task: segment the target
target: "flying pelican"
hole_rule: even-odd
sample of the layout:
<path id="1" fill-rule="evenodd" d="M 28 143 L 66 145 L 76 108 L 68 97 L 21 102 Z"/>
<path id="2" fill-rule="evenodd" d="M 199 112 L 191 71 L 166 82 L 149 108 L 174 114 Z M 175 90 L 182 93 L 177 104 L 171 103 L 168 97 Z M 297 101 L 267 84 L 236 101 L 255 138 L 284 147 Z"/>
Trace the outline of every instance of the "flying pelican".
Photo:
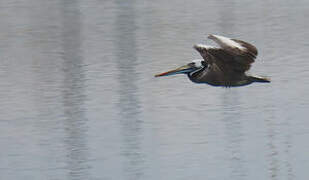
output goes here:
<path id="1" fill-rule="evenodd" d="M 256 76 L 251 76 L 244 73 L 249 70 L 256 57 L 258 53 L 256 47 L 244 41 L 211 34 L 207 37 L 212 40 L 218 44 L 221 48 L 200 44 L 194 45 L 194 49 L 198 51 L 203 58 L 204 59 L 193 60 L 191 63 L 169 71 L 155 75 L 155 77 L 172 75 L 177 74 L 187 74 L 188 78 L 193 82 L 198 83 L 206 83 L 215 86 L 231 87 L 236 86 L 241 86 L 250 84 L 254 82 L 269 83 L 270 81 L 268 78 Z"/>

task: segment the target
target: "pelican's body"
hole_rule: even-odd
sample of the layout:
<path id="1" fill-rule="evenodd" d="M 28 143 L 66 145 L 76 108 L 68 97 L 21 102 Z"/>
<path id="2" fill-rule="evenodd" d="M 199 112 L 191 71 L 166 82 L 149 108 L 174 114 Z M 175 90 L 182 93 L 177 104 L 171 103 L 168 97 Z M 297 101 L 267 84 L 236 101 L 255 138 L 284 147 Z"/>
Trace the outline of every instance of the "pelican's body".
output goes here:
<path id="1" fill-rule="evenodd" d="M 187 74 L 190 80 L 196 83 L 206 83 L 215 86 L 222 86 L 227 87 L 248 85 L 254 82 L 271 82 L 266 78 L 255 76 L 250 76 L 245 73 L 250 67 L 257 55 L 257 49 L 252 45 L 246 42 L 239 40 L 227 38 L 222 36 L 214 35 L 209 35 L 208 38 L 214 40 L 218 45 L 219 43 L 220 48 L 215 47 L 201 44 L 194 45 L 194 48 L 200 53 L 204 60 L 194 60 L 193 62 L 181 67 L 174 70 L 163 73 L 156 75 L 156 77 L 182 73 L 183 74 Z"/>

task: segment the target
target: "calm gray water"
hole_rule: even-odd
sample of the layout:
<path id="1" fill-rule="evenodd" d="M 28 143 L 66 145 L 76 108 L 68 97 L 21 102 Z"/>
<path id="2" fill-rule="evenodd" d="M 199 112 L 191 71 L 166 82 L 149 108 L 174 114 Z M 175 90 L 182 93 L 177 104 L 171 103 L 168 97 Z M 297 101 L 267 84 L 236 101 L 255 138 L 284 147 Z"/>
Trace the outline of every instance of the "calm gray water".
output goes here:
<path id="1" fill-rule="evenodd" d="M 308 118 L 309 102 L 309 23 L 309 2 L 305 0 L 294 1 L 284 0 L 266 1 L 196 0 L 192 1 L 166 0 L 151 1 L 95 0 L 84 1 L 80 0 L 0 0 L 0 179 L 7 180 L 25 179 L 38 180 L 86 179 L 95 180 L 242 180 L 307 180 L 309 175 L 309 122 Z M 201 56 L 191 48 L 196 43 L 212 43 L 205 37 L 210 33 L 246 40 L 256 45 L 260 54 L 249 73 L 267 76 L 273 80 L 271 84 L 257 84 L 236 88 L 223 88 L 191 83 L 186 76 L 180 75 L 154 79 L 154 74 L 185 64 Z"/>

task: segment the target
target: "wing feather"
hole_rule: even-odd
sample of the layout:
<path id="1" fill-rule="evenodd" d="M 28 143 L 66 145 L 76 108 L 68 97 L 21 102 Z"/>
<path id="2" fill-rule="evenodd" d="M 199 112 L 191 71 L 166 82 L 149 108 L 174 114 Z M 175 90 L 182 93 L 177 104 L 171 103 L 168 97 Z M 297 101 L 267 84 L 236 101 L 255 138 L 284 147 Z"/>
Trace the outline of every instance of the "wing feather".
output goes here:
<path id="1" fill-rule="evenodd" d="M 244 72 L 250 69 L 251 65 L 254 61 L 258 53 L 256 47 L 249 43 L 244 41 L 235 39 L 231 39 L 226 37 L 215 35 L 209 35 L 208 38 L 211 39 L 217 43 L 221 48 L 221 49 L 214 50 L 208 51 L 215 57 L 217 57 L 217 61 L 222 61 L 220 62 L 224 63 L 225 68 L 232 69 L 238 72 Z"/>
<path id="2" fill-rule="evenodd" d="M 225 72 L 228 73 L 233 73 L 235 72 L 242 73 L 250 69 L 251 65 L 251 63 L 249 63 L 246 61 L 244 61 L 242 57 L 238 56 L 232 55 L 225 50 L 223 49 L 212 49 L 207 52 L 211 55 L 212 59 L 212 61 Z"/>
<path id="3" fill-rule="evenodd" d="M 194 47 L 201 55 L 207 64 L 216 64 L 222 71 L 227 73 L 231 73 L 235 72 L 242 73 L 250 69 L 251 65 L 254 61 L 258 53 L 256 47 L 249 43 L 244 41 L 235 39 L 231 39 L 226 37 L 215 35 L 209 35 L 209 38 L 215 41 L 221 48 L 200 44 L 195 45 Z"/>

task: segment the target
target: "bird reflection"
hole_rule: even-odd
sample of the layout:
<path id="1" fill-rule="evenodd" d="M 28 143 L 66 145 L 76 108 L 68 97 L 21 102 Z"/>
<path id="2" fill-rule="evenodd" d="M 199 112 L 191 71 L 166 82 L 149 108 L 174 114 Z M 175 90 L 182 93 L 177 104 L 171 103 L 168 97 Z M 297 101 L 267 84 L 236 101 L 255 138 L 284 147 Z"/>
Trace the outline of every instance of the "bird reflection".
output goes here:
<path id="1" fill-rule="evenodd" d="M 237 94 L 238 93 L 233 91 L 229 91 L 224 93 L 223 96 L 223 105 L 222 105 L 224 109 L 223 115 L 223 119 L 222 119 L 226 127 L 225 129 L 227 142 L 228 142 L 226 150 L 230 156 L 229 159 L 230 166 L 231 170 L 231 175 L 232 179 L 243 179 L 247 176 L 244 163 L 244 159 L 242 149 L 243 136 L 242 129 L 243 128 L 241 117 L 242 115 L 238 108 L 239 108 L 240 104 Z"/>
<path id="2" fill-rule="evenodd" d="M 279 179 L 282 177 L 286 177 L 286 179 L 290 180 L 294 179 L 294 175 L 293 168 L 291 161 L 291 157 L 292 141 L 292 133 L 288 130 L 290 127 L 290 123 L 289 123 L 291 119 L 287 118 L 286 119 L 284 124 L 279 124 L 273 121 L 277 118 L 274 116 L 275 107 L 268 107 L 268 113 L 271 115 L 265 120 L 267 127 L 267 135 L 268 157 L 267 155 L 268 161 L 268 167 L 270 179 L 274 180 Z M 281 137 L 285 140 L 282 142 L 278 141 Z"/>
<path id="3" fill-rule="evenodd" d="M 285 142 L 284 142 L 286 157 L 287 155 L 286 159 L 285 164 L 287 171 L 287 180 L 291 180 L 294 179 L 293 168 L 291 161 L 291 151 L 290 153 L 292 146 L 292 136 L 289 131 L 288 134 L 289 132 L 289 134 L 285 136 Z M 287 125 L 289 126 L 290 124 L 288 123 Z"/>
<path id="4" fill-rule="evenodd" d="M 273 117 L 273 113 L 272 111 L 268 111 L 272 114 L 270 118 L 265 120 L 267 124 L 268 130 L 267 135 L 268 139 L 268 143 L 267 143 L 269 150 L 268 154 L 269 162 L 269 169 L 270 179 L 274 180 L 278 179 L 279 163 L 278 155 L 279 155 L 278 149 L 276 145 L 276 135 L 274 123 L 273 124 L 272 119 L 276 119 Z"/>

